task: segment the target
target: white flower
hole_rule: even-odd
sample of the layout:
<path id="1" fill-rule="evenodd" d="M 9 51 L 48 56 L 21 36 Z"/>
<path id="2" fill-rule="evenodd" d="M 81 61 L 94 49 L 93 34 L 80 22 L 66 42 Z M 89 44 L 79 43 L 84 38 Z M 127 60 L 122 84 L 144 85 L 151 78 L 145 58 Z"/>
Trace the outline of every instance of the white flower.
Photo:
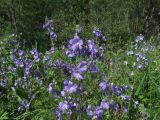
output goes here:
<path id="1" fill-rule="evenodd" d="M 132 76 L 134 76 L 134 72 L 133 71 L 129 74 Z"/>
<path id="2" fill-rule="evenodd" d="M 127 65 L 128 63 L 128 61 L 124 61 L 124 64 Z"/>

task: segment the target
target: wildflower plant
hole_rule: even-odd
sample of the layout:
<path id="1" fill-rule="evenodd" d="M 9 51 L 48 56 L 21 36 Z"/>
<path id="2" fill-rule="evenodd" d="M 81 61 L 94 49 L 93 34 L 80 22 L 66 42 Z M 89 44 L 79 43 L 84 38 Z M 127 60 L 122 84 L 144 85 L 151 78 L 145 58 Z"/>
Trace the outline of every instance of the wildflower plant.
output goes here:
<path id="1" fill-rule="evenodd" d="M 144 81 L 144 77 L 137 72 L 144 70 L 144 74 L 146 69 L 149 66 L 151 61 L 148 52 L 154 48 L 148 48 L 144 40 L 144 36 L 141 35 L 137 37 L 133 46 L 125 53 L 124 58 L 117 56 L 109 56 L 103 44 L 108 42 L 108 38 L 98 28 L 94 28 L 92 38 L 84 40 L 80 35 L 83 29 L 76 28 L 74 36 L 68 41 L 68 45 L 63 50 L 59 50 L 53 43 L 59 39 L 54 31 L 53 20 L 46 19 L 43 27 L 48 33 L 53 44 L 51 46 L 49 50 L 43 53 L 37 50 L 36 47 L 29 51 L 20 47 L 17 40 L 12 40 L 12 47 L 3 48 L 4 45 L 0 46 L 1 51 L 0 56 L 1 69 L 0 74 L 2 77 L 0 83 L 0 93 L 3 105 L 6 106 L 5 111 L 12 114 L 9 115 L 10 118 L 21 119 L 56 119 L 60 120 L 67 119 L 91 119 L 95 120 L 108 119 L 134 119 L 138 118 L 142 107 L 139 107 L 139 104 L 142 105 L 142 101 L 140 92 L 141 87 L 138 86 L 139 82 L 136 81 L 137 78 L 142 78 L 143 82 L 140 82 L 140 86 Z M 119 63 L 125 68 L 124 72 L 119 72 Z M 128 73 L 127 79 L 122 74 Z M 129 115 L 133 112 L 138 116 Z M 4 103 L 6 99 L 8 103 Z M 13 39 L 12 37 L 7 39 Z M 0 43 L 4 44 L 4 41 Z M 130 59 L 132 56 L 132 62 Z M 118 72 L 115 75 L 114 72 Z"/>

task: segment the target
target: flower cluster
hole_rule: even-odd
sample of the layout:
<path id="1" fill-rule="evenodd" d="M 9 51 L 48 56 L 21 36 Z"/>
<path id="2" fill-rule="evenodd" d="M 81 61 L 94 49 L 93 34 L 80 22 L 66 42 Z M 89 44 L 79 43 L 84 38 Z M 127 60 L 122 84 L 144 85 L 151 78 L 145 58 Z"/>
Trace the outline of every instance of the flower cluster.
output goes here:
<path id="1" fill-rule="evenodd" d="M 40 57 L 41 53 L 37 53 L 39 52 L 35 49 L 34 49 L 29 52 L 32 54 L 35 61 L 36 62 L 40 62 Z"/>
<path id="2" fill-rule="evenodd" d="M 74 83 L 68 80 L 65 80 L 64 83 L 64 87 L 62 91 L 61 90 L 61 95 L 64 96 L 66 95 L 64 94 L 73 94 L 71 93 L 77 92 L 78 86 L 79 85 L 73 84 Z"/>
<path id="3" fill-rule="evenodd" d="M 13 62 L 17 68 L 19 68 L 23 69 L 24 76 L 23 77 L 25 78 L 29 76 L 30 70 L 33 64 L 32 60 L 27 58 L 25 55 L 25 52 L 23 50 L 17 49 L 12 49 L 10 53 L 10 57 Z M 38 53 L 37 52 L 34 58 L 36 62 L 39 61 L 39 58 L 37 58 L 38 54 L 37 56 Z"/>
<path id="4" fill-rule="evenodd" d="M 104 36 L 100 30 L 96 28 L 93 30 L 94 35 L 97 37 L 103 42 L 107 40 L 106 36 Z"/>
<path id="5" fill-rule="evenodd" d="M 85 116 L 87 118 L 91 118 L 94 120 L 104 119 L 103 118 L 109 111 L 118 113 L 127 112 L 129 111 L 129 106 L 134 106 L 136 109 L 139 103 L 140 102 L 134 100 L 132 93 L 133 88 L 128 85 L 121 85 L 123 84 L 116 85 L 114 80 L 112 81 L 107 79 L 106 74 L 109 74 L 104 69 L 106 64 L 102 62 L 106 59 L 104 59 L 104 55 L 105 49 L 100 44 L 108 39 L 103 34 L 99 29 L 94 29 L 93 34 L 95 38 L 86 40 L 84 40 L 76 33 L 72 40 L 70 39 L 67 47 L 61 51 L 57 51 L 57 49 L 52 47 L 49 51 L 42 53 L 38 51 L 34 48 L 29 52 L 23 50 L 16 46 L 11 50 L 7 59 L 8 61 L 4 60 L 0 58 L 2 65 L 3 70 L 0 73 L 1 76 L 6 76 L 0 82 L 0 87 L 4 87 L 11 89 L 14 94 L 12 95 L 21 96 L 24 92 L 24 96 L 18 101 L 23 103 L 21 105 L 18 109 L 18 113 L 22 114 L 27 109 L 34 104 L 43 105 L 47 101 L 47 105 L 51 103 L 50 107 L 47 106 L 48 109 L 54 109 L 54 115 L 60 120 L 65 116 L 70 119 L 75 119 L 81 116 Z M 148 59 L 145 53 L 149 50 L 147 48 L 143 48 L 140 52 L 135 53 L 133 49 L 127 52 L 128 56 L 136 55 L 136 61 L 139 63 L 147 65 Z M 43 28 L 49 32 L 51 39 L 56 39 L 57 37 L 55 33 L 54 34 L 53 21 L 51 20 L 46 20 L 45 25 L 44 23 Z M 137 50 L 139 45 L 143 41 L 144 37 L 140 36 L 136 38 Z M 109 59 L 109 64 L 111 68 L 114 64 L 112 59 Z M 124 60 L 124 64 L 127 66 L 129 62 Z M 39 97 L 45 94 L 46 99 Z M 36 103 L 34 101 L 39 101 L 39 99 L 45 99 L 41 101 Z M 22 90 L 24 90 L 23 93 L 17 93 Z M 16 41 L 12 41 L 16 45 L 17 43 Z M 76 30 L 78 34 L 81 31 Z M 7 86 L 9 82 L 12 85 Z M 32 109 L 36 109 L 36 107 L 32 107 Z M 8 67 L 7 64 L 11 64 Z"/>
<path id="6" fill-rule="evenodd" d="M 57 115 L 58 120 L 62 120 L 62 113 L 65 112 L 66 112 L 68 118 L 70 118 L 73 113 L 77 111 L 74 111 L 78 108 L 78 104 L 76 102 L 75 103 L 73 98 L 69 98 L 66 102 L 66 100 L 62 102 L 60 102 L 57 108 L 54 113 L 55 113 L 56 117 Z"/>
<path id="7" fill-rule="evenodd" d="M 54 31 L 53 20 L 47 20 L 46 18 L 44 25 L 43 24 L 43 29 L 47 30 L 48 34 L 49 32 L 50 38 L 51 40 L 55 40 L 57 37 L 56 33 Z"/>
<path id="8" fill-rule="evenodd" d="M 18 108 L 18 112 L 20 113 L 27 109 L 29 109 L 29 105 L 30 106 L 28 101 L 27 100 L 23 100 L 25 101 L 22 101 L 22 105 Z"/>
<path id="9" fill-rule="evenodd" d="M 68 50 L 66 51 L 66 55 L 72 59 L 75 59 L 77 55 L 82 55 L 84 57 L 89 56 L 93 59 L 97 59 L 102 60 L 104 56 L 104 50 L 102 46 L 97 46 L 95 42 L 93 41 L 95 40 L 89 40 L 87 41 L 87 45 L 85 46 L 82 39 L 81 39 L 77 36 L 74 37 L 74 38 L 69 41 Z"/>
<path id="10" fill-rule="evenodd" d="M 132 92 L 132 88 L 128 86 L 117 86 L 112 83 L 110 83 L 106 80 L 102 81 L 99 85 L 99 90 L 105 92 L 103 93 L 110 95 L 108 94 L 112 95 L 121 96 L 122 100 L 131 100 L 131 96 L 125 95 L 124 92 L 125 94 L 125 90 L 130 89 Z"/>
<path id="11" fill-rule="evenodd" d="M 102 99 L 99 106 L 96 106 L 94 109 L 92 105 L 88 105 L 88 108 L 86 109 L 87 115 L 91 116 L 93 120 L 94 119 L 97 119 L 95 120 L 103 118 L 104 113 L 105 111 L 110 109 L 114 111 L 118 111 L 117 112 L 120 110 L 124 111 L 122 112 L 126 112 L 128 111 L 126 107 L 128 106 L 126 106 L 120 105 L 118 102 L 106 100 L 107 99 Z M 126 89 L 130 88 L 125 86 L 123 87 L 117 86 L 113 84 L 114 83 L 109 84 L 108 80 L 106 80 L 102 81 L 99 85 L 99 90 L 102 91 L 108 96 L 114 95 L 119 96 L 121 97 L 123 101 L 129 101 L 131 100 L 131 96 L 127 95 L 124 94 L 125 90 Z"/>
<path id="12" fill-rule="evenodd" d="M 133 49 L 129 51 L 127 51 L 127 55 L 130 56 L 135 56 L 136 60 L 137 61 L 133 63 L 132 66 L 134 68 L 136 68 L 140 70 L 146 68 L 149 64 L 148 56 L 147 55 L 149 51 L 155 52 L 153 51 L 155 50 L 151 48 L 154 48 L 151 46 L 150 48 L 145 41 L 144 37 L 141 33 L 141 35 L 137 36 L 135 40 L 135 43 L 132 47 Z"/>

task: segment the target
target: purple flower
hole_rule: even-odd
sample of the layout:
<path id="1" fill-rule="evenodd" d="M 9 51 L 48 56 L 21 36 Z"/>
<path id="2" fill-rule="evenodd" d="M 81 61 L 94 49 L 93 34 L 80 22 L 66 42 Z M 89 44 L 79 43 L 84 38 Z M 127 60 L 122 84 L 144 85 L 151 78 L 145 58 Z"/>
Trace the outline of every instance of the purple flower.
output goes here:
<path id="1" fill-rule="evenodd" d="M 74 59 L 76 56 L 75 52 L 72 50 L 68 50 L 67 49 L 66 54 L 69 58 Z"/>
<path id="2" fill-rule="evenodd" d="M 107 40 L 106 36 L 102 36 L 101 39 L 102 41 L 106 41 Z"/>
<path id="3" fill-rule="evenodd" d="M 12 52 L 9 56 L 12 61 L 13 61 L 17 58 L 16 57 Z"/>
<path id="4" fill-rule="evenodd" d="M 20 56 L 24 55 L 24 51 L 22 50 L 18 50 L 18 52 L 19 56 Z"/>
<path id="5" fill-rule="evenodd" d="M 93 34 L 97 37 L 102 41 L 106 41 L 107 40 L 106 36 L 104 36 L 100 30 L 95 28 L 93 31 Z"/>
<path id="6" fill-rule="evenodd" d="M 35 74 L 34 75 L 38 84 L 41 85 L 42 85 L 43 80 L 42 82 L 41 78 L 42 77 L 40 72 L 37 70 L 35 70 Z"/>
<path id="7" fill-rule="evenodd" d="M 58 106 L 58 109 L 62 111 L 68 110 L 70 107 L 68 102 L 66 101 L 62 102 L 60 102 Z"/>
<path id="8" fill-rule="evenodd" d="M 51 31 L 50 34 L 50 39 L 53 40 L 57 38 L 57 36 L 55 32 Z"/>
<path id="9" fill-rule="evenodd" d="M 14 62 L 17 67 L 19 67 L 23 68 L 24 66 L 24 65 L 23 61 L 19 59 L 15 59 Z"/>
<path id="10" fill-rule="evenodd" d="M 53 20 L 45 20 L 45 22 L 43 26 L 43 29 L 47 30 L 48 34 L 49 33 L 51 41 L 52 40 L 53 40 L 57 38 L 57 35 L 54 31 Z"/>
<path id="11" fill-rule="evenodd" d="M 100 104 L 100 107 L 106 110 L 109 109 L 110 105 L 109 102 L 105 102 L 107 101 L 103 99 Z"/>
<path id="12" fill-rule="evenodd" d="M 65 90 L 69 93 L 71 94 L 72 93 L 77 91 L 77 87 L 79 87 L 75 84 L 73 85 L 71 85 L 65 86 L 64 90 Z"/>
<path id="13" fill-rule="evenodd" d="M 99 84 L 99 88 L 101 91 L 105 91 L 108 87 L 108 82 L 109 81 L 105 80 Z"/>
<path id="14" fill-rule="evenodd" d="M 56 62 L 56 66 L 59 68 L 63 68 L 63 64 L 61 60 L 59 59 L 57 59 Z"/>
<path id="15" fill-rule="evenodd" d="M 59 67 L 64 75 L 67 77 L 70 77 L 71 76 L 72 66 L 70 64 L 66 63 L 63 64 Z"/>
<path id="16" fill-rule="evenodd" d="M 64 75 L 65 73 L 66 76 L 67 77 L 71 76 L 72 66 L 70 64 L 66 63 L 64 65 L 64 62 L 63 64 L 61 60 L 57 60 L 55 66 L 59 68 L 59 70 L 60 68 Z"/>
<path id="17" fill-rule="evenodd" d="M 35 70 L 35 77 L 36 79 L 40 79 L 41 77 L 41 73 L 37 70 Z"/>
<path id="18" fill-rule="evenodd" d="M 85 72 L 87 71 L 88 65 L 87 67 L 87 62 L 86 61 L 82 61 L 78 64 L 77 68 L 80 73 Z"/>
<path id="19" fill-rule="evenodd" d="M 72 74 L 72 76 L 78 80 L 79 81 L 83 79 L 83 76 L 77 71 L 73 71 Z"/>
<path id="20" fill-rule="evenodd" d="M 24 71 L 24 76 L 25 78 L 29 76 L 30 70 L 29 68 L 25 68 Z"/>
<path id="21" fill-rule="evenodd" d="M 79 36 L 74 36 L 74 38 L 69 41 L 69 46 L 68 46 L 70 50 L 77 51 L 77 50 L 81 50 L 83 45 L 83 40 L 78 37 Z"/>
<path id="22" fill-rule="evenodd" d="M 45 23 L 43 25 L 43 29 L 45 29 L 49 32 L 53 31 L 54 29 L 53 24 L 53 20 L 45 20 Z"/>
<path id="23" fill-rule="evenodd" d="M 123 112 L 128 112 L 128 109 L 124 107 L 123 108 Z"/>
<path id="24" fill-rule="evenodd" d="M 56 90 L 53 84 L 54 83 L 49 83 L 48 87 L 48 91 L 50 95 L 51 94 L 53 98 L 56 98 L 61 95 L 60 91 Z"/>
<path id="25" fill-rule="evenodd" d="M 80 51 L 80 54 L 84 57 L 88 55 L 89 55 L 89 50 L 88 52 L 87 47 L 83 47 Z"/>
<path id="26" fill-rule="evenodd" d="M 93 33 L 96 37 L 100 37 L 99 38 L 103 36 L 100 30 L 95 28 L 93 31 Z"/>
<path id="27" fill-rule="evenodd" d="M 91 52 L 91 53 L 97 49 L 97 47 L 95 43 L 94 44 L 93 40 L 88 40 L 88 44 L 89 52 Z"/>
<path id="28" fill-rule="evenodd" d="M 37 53 L 37 51 L 35 48 L 29 52 L 33 55 Z"/>
<path id="29" fill-rule="evenodd" d="M 17 40 L 13 40 L 12 39 L 11 44 L 17 44 L 19 42 Z"/>
<path id="30" fill-rule="evenodd" d="M 91 116 L 92 118 L 92 119 L 96 120 L 94 119 L 98 120 L 96 119 L 101 119 L 103 115 L 104 111 L 104 109 L 98 106 L 95 107 L 97 108 L 93 109 L 91 105 L 89 105 L 86 110 L 88 116 Z"/>
<path id="31" fill-rule="evenodd" d="M 88 105 L 87 109 L 86 110 L 88 116 L 92 116 L 93 114 L 93 109 L 91 105 Z"/>
<path id="32" fill-rule="evenodd" d="M 23 100 L 25 101 L 22 101 L 22 104 L 25 109 L 29 108 L 29 102 L 27 100 Z"/>
<path id="33" fill-rule="evenodd" d="M 97 47 L 95 43 L 94 44 L 93 40 L 88 40 L 88 49 L 89 53 L 93 59 L 99 58 L 99 60 L 103 59 L 103 54 L 104 50 L 103 47 L 99 46 L 101 47 Z"/>
<path id="34" fill-rule="evenodd" d="M 41 61 L 40 60 L 39 55 L 37 54 L 34 55 L 34 60 L 37 62 Z"/>
<path id="35" fill-rule="evenodd" d="M 50 52 L 53 53 L 55 52 L 55 49 L 52 47 L 51 46 Z"/>
<path id="36" fill-rule="evenodd" d="M 93 74 L 95 74 L 99 72 L 98 66 L 97 68 L 96 66 L 92 64 L 90 67 L 90 72 Z"/>
<path id="37" fill-rule="evenodd" d="M 122 94 L 124 91 L 122 87 L 114 86 L 116 85 L 111 84 L 110 88 L 113 93 L 119 96 L 122 95 Z"/>
<path id="38" fill-rule="evenodd" d="M 24 77 L 27 77 L 28 76 L 30 72 L 30 68 L 32 67 L 33 63 L 30 59 L 26 59 L 24 62 Z"/>
<path id="39" fill-rule="evenodd" d="M 50 94 L 54 93 L 53 92 L 53 83 L 49 83 L 48 88 L 49 95 Z"/>
<path id="40" fill-rule="evenodd" d="M 137 42 L 145 40 L 144 39 L 144 37 L 141 33 L 139 36 L 138 35 L 135 41 Z"/>
<path id="41" fill-rule="evenodd" d="M 98 55 L 97 55 L 100 60 L 104 59 L 103 58 L 103 55 L 104 51 L 103 47 L 99 47 L 98 51 Z"/>
<path id="42" fill-rule="evenodd" d="M 102 118 L 104 111 L 103 109 L 98 106 L 94 109 L 96 110 L 93 112 L 92 119 L 98 119 Z"/>
<path id="43" fill-rule="evenodd" d="M 69 93 L 70 94 L 76 92 L 78 87 L 77 85 L 72 83 L 71 81 L 67 80 L 65 80 L 64 83 L 64 87 L 63 91 Z"/>
<path id="44" fill-rule="evenodd" d="M 68 97 L 68 101 L 65 100 L 64 102 L 60 102 L 56 111 L 56 116 L 60 119 L 61 119 L 61 115 L 64 111 L 67 115 L 67 117 L 70 117 L 70 114 L 71 116 L 74 111 L 76 107 L 76 110 L 78 108 L 78 104 L 74 102 L 74 99 L 70 97 L 69 99 Z"/>
<path id="45" fill-rule="evenodd" d="M 54 111 L 54 113 L 58 119 L 58 120 L 62 120 L 62 111 L 58 109 Z"/>
<path id="46" fill-rule="evenodd" d="M 25 62 L 25 68 L 31 68 L 33 66 L 33 62 L 29 59 L 26 59 Z"/>
<path id="47" fill-rule="evenodd" d="M 119 107 L 118 103 L 114 102 L 110 104 L 110 108 L 116 111 L 118 111 Z"/>
<path id="48" fill-rule="evenodd" d="M 44 61 L 47 61 L 51 58 L 47 55 L 45 56 L 44 57 Z"/>
<path id="49" fill-rule="evenodd" d="M 0 80 L 0 86 L 5 87 L 7 86 L 7 82 L 8 82 L 7 78 L 3 78 L 5 79 Z"/>
<path id="50" fill-rule="evenodd" d="M 8 70 L 12 70 L 10 71 L 15 72 L 18 70 L 14 67 L 10 66 L 9 65 Z"/>
<path id="51" fill-rule="evenodd" d="M 29 108 L 29 102 L 27 100 L 23 100 L 25 101 L 22 101 L 22 105 L 18 108 L 18 112 L 20 112 L 24 111 L 24 110 Z"/>
<path id="52" fill-rule="evenodd" d="M 51 41 L 52 40 L 53 40 L 57 38 L 57 36 L 55 32 L 54 31 L 53 20 L 45 20 L 45 22 L 43 26 L 44 29 L 47 30 L 48 34 L 49 33 Z"/>
<path id="53" fill-rule="evenodd" d="M 131 96 L 123 95 L 121 95 L 122 100 L 131 100 Z"/>
<path id="54" fill-rule="evenodd" d="M 40 61 L 40 57 L 41 53 L 37 53 L 39 52 L 35 49 L 34 49 L 29 52 L 32 54 L 35 61 L 38 62 Z"/>

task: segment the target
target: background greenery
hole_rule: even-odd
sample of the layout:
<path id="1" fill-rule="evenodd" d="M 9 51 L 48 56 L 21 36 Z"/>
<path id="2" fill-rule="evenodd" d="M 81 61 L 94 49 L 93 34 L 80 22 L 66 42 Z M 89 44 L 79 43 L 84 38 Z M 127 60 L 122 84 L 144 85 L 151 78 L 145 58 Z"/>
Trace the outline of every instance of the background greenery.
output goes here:
<path id="1" fill-rule="evenodd" d="M 156 36 L 159 34 L 160 26 L 160 1 L 158 0 L 98 0 L 0 0 L 0 34 L 5 34 L 6 31 L 13 32 L 22 33 L 21 38 L 22 43 L 29 47 L 37 43 L 39 50 L 44 51 L 49 45 L 49 37 L 44 34 L 44 30 L 42 28 L 46 16 L 51 19 L 54 19 L 55 30 L 58 35 L 58 44 L 65 42 L 73 35 L 75 27 L 78 24 L 83 27 L 83 32 L 84 38 L 90 37 L 91 35 L 90 31 L 95 27 L 99 28 L 108 36 L 112 44 L 113 42 L 116 49 L 118 45 L 119 46 L 123 46 L 134 37 L 142 33 L 146 37 Z"/>

